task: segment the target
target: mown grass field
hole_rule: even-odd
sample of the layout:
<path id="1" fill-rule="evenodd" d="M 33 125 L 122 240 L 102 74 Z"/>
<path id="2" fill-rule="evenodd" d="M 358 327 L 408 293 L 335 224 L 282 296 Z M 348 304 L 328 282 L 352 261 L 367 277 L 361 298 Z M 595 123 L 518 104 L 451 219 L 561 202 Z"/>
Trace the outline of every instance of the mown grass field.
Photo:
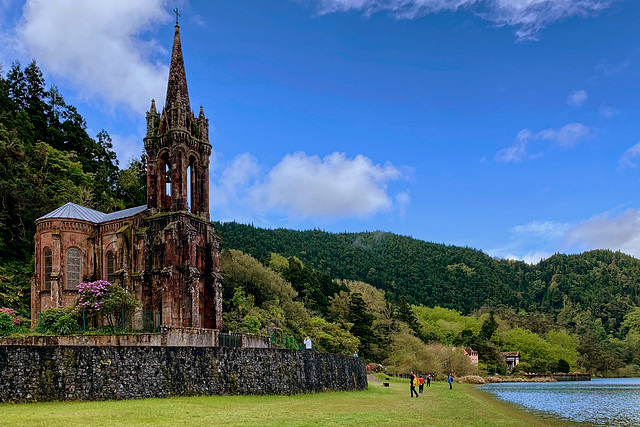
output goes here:
<path id="1" fill-rule="evenodd" d="M 148 425 L 167 426 L 181 425 L 198 426 L 252 425 L 258 426 L 357 425 L 488 426 L 533 426 L 570 425 L 551 419 L 541 418 L 499 401 L 468 384 L 455 384 L 452 391 L 445 382 L 435 382 L 418 398 L 410 398 L 408 380 L 391 379 L 391 387 L 386 388 L 371 382 L 367 392 L 339 392 L 286 396 L 212 396 L 96 402 L 61 402 L 0 405 L 0 425 L 23 426 L 144 426 Z"/>

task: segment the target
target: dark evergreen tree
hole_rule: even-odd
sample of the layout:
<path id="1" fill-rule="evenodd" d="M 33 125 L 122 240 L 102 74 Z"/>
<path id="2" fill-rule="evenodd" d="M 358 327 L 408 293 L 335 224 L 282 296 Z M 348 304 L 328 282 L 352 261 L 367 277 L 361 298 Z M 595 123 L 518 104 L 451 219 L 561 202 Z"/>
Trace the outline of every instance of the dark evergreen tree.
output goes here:
<path id="1" fill-rule="evenodd" d="M 488 319 L 485 320 L 482 325 L 481 330 L 479 334 L 480 339 L 488 341 L 492 338 L 494 334 L 498 327 L 497 321 L 495 320 L 494 311 L 490 311 Z"/>
<path id="2" fill-rule="evenodd" d="M 349 308 L 347 321 L 353 324 L 351 328 L 350 332 L 359 339 L 361 344 L 360 349 L 360 355 L 363 357 L 368 358 L 370 354 L 370 345 L 375 342 L 375 336 L 372 328 L 374 316 L 368 311 L 367 306 L 360 293 L 356 292 L 350 294 Z"/>
<path id="3" fill-rule="evenodd" d="M 571 372 L 570 371 L 570 367 L 569 363 L 565 360 L 563 359 L 559 359 L 557 363 L 557 368 L 558 372 L 567 373 Z"/>
<path id="4" fill-rule="evenodd" d="M 416 336 L 426 341 L 428 340 L 428 337 L 425 337 L 422 331 L 422 329 L 413 310 L 407 301 L 405 296 L 401 296 L 395 308 L 394 313 L 395 318 L 404 322 L 408 324 Z"/>

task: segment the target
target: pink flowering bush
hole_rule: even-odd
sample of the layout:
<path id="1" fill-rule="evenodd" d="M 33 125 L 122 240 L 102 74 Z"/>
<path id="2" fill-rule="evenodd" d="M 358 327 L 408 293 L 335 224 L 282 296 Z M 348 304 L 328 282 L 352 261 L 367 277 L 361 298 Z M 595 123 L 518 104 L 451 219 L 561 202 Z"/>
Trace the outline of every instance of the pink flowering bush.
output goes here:
<path id="1" fill-rule="evenodd" d="M 0 308 L 0 313 L 3 313 L 8 315 L 11 319 L 12 324 L 16 326 L 20 325 L 22 321 L 20 317 L 16 315 L 15 310 L 14 310 L 10 308 L 2 307 L 4 308 Z"/>
<path id="2" fill-rule="evenodd" d="M 93 282 L 83 282 L 78 287 L 78 296 L 76 302 L 76 309 L 84 312 L 87 317 L 94 319 L 101 318 L 112 326 L 116 323 L 116 319 L 126 313 L 130 313 L 134 309 L 140 305 L 131 294 L 120 286 L 104 280 L 100 280 Z"/>
<path id="3" fill-rule="evenodd" d="M 99 280 L 94 282 L 84 282 L 79 284 L 77 288 L 78 292 L 78 297 L 75 305 L 81 310 L 89 311 L 97 313 L 102 309 L 109 295 L 107 288 L 112 285 L 107 281 L 103 280 Z"/>

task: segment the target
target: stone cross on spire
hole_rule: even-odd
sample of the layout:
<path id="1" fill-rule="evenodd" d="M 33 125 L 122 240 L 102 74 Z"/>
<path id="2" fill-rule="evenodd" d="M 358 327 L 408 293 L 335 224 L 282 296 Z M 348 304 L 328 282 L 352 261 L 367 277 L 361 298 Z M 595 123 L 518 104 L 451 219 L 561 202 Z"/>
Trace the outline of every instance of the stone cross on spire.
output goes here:
<path id="1" fill-rule="evenodd" d="M 180 98 L 183 105 L 188 113 L 191 111 L 184 64 L 180 38 L 179 27 L 177 19 L 179 15 L 177 8 L 173 11 L 176 13 L 176 21 L 173 45 L 170 67 L 165 105 L 166 107 L 170 107 Z"/>

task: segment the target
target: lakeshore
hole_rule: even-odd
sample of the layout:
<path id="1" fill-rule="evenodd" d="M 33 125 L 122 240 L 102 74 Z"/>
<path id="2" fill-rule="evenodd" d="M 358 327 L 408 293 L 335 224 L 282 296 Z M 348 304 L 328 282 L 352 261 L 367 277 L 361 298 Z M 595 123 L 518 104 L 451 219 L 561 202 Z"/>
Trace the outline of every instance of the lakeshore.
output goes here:
<path id="1" fill-rule="evenodd" d="M 333 392 L 284 396 L 209 396 L 93 402 L 56 402 L 0 405 L 0 425 L 35 426 L 39 425 L 56 426 L 83 425 L 101 426 L 204 425 L 387 425 L 501 426 L 522 426 L 575 425 L 577 424 L 539 416 L 521 409 L 517 406 L 497 399 L 473 385 L 454 383 L 452 391 L 444 381 L 436 381 L 418 398 L 409 398 L 409 386 L 406 379 L 391 378 L 387 381 L 381 374 L 378 379 L 391 384 L 388 388 L 370 380 L 368 390 L 360 392 Z"/>

